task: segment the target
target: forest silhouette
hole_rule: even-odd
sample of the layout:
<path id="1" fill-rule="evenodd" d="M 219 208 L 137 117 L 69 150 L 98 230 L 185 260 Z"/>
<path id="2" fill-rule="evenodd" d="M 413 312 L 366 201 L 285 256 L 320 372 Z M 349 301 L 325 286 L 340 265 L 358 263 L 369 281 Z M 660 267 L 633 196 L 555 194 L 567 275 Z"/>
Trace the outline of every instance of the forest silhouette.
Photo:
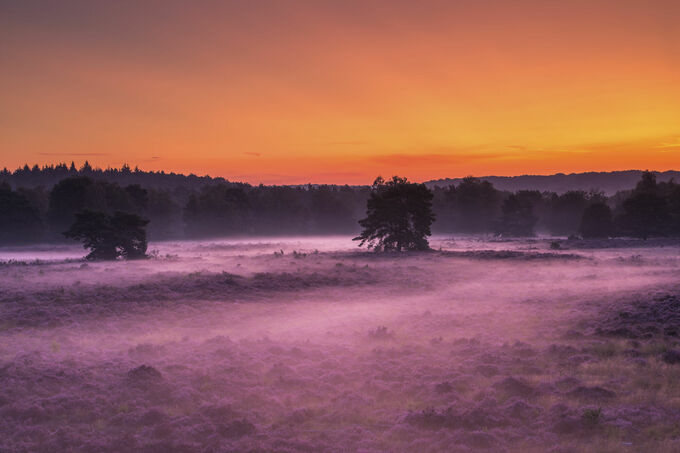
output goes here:
<path id="1" fill-rule="evenodd" d="M 371 202 L 376 192 L 376 186 L 303 185 L 299 186 L 254 186 L 215 178 L 159 172 L 146 172 L 125 166 L 120 169 L 94 169 L 88 163 L 77 169 L 73 163 L 39 168 L 26 166 L 13 172 L 0 171 L 0 244 L 12 244 L 65 241 L 64 233 L 73 225 L 78 214 L 87 211 L 113 216 L 118 212 L 137 216 L 148 221 L 148 236 L 150 240 L 240 236 L 284 235 L 359 234 L 361 230 L 360 220 L 370 218 Z M 500 191 L 489 182 L 473 177 L 465 177 L 457 184 L 429 189 L 422 185 L 417 185 L 422 193 L 420 207 L 430 204 L 435 219 L 422 235 L 464 233 L 519 237 L 540 234 L 589 238 L 626 237 L 680 237 L 680 185 L 673 181 L 657 182 L 655 173 L 645 171 L 636 186 L 608 197 L 598 190 L 557 193 L 534 190 Z M 399 247 L 398 241 L 393 244 L 396 248 L 420 248 L 411 241 Z M 430 214 L 427 207 L 420 218 L 427 219 Z M 379 248 L 391 247 L 389 240 Z"/>

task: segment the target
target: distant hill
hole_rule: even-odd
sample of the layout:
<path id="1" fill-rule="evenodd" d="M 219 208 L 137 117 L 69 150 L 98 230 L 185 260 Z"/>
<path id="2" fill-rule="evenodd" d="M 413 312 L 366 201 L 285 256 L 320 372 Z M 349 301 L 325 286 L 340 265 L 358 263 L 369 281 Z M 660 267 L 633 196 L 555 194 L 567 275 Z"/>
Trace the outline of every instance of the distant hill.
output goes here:
<path id="1" fill-rule="evenodd" d="M 627 171 L 597 172 L 545 175 L 497 176 L 484 176 L 479 178 L 493 184 L 497 189 L 506 191 L 529 190 L 549 191 L 559 193 L 563 193 L 570 190 L 582 190 L 587 191 L 593 189 L 599 190 L 610 196 L 621 190 L 632 189 L 641 178 L 642 170 L 629 170 Z M 436 186 L 444 187 L 453 184 L 457 185 L 463 178 L 447 179 L 449 178 L 424 182 L 428 187 L 432 188 Z M 675 179 L 676 182 L 680 182 L 680 171 L 666 171 L 664 172 L 654 172 L 659 182 Z"/>

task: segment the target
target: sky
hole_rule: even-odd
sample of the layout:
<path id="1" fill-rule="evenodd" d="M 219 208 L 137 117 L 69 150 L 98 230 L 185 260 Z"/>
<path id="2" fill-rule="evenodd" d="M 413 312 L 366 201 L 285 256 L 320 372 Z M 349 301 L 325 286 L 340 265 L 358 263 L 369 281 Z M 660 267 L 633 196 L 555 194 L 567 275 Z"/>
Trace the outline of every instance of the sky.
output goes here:
<path id="1" fill-rule="evenodd" d="M 642 169 L 680 169 L 680 2 L 676 0 L 590 0 L 306 1 L 177 1 L 173 0 L 61 1 L 0 0 L 0 168 L 86 160 L 98 167 L 129 165 L 147 169 L 212 175 L 257 184 L 339 183 L 368 184 L 377 176 L 403 175 L 416 182 L 448 177 Z"/>

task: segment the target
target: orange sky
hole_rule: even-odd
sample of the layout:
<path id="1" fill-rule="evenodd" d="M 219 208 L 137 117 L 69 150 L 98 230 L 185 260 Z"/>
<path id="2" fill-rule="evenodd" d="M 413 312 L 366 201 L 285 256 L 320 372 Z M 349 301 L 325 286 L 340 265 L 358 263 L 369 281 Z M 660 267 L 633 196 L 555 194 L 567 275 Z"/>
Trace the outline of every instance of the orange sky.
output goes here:
<path id="1" fill-rule="evenodd" d="M 680 168 L 680 3 L 676 0 L 581 0 L 356 1 L 91 1 L 39 2 L 23 0 L 0 2 L 0 168 L 74 160 L 104 167 L 127 163 L 147 169 L 207 174 L 254 183 L 370 183 L 376 175 L 400 174 L 415 180 L 474 175 L 570 172 L 640 168 L 663 170 Z"/>

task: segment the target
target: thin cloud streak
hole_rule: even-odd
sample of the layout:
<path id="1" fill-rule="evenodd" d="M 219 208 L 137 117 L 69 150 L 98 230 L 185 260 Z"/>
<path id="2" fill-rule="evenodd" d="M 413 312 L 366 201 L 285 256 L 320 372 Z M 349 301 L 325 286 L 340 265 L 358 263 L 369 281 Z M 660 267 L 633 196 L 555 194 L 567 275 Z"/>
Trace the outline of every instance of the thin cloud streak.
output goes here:
<path id="1" fill-rule="evenodd" d="M 57 152 L 39 152 L 38 155 L 45 156 L 65 156 L 84 157 L 93 156 L 91 157 L 109 156 L 111 153 L 77 153 L 65 152 L 61 153 Z"/>

